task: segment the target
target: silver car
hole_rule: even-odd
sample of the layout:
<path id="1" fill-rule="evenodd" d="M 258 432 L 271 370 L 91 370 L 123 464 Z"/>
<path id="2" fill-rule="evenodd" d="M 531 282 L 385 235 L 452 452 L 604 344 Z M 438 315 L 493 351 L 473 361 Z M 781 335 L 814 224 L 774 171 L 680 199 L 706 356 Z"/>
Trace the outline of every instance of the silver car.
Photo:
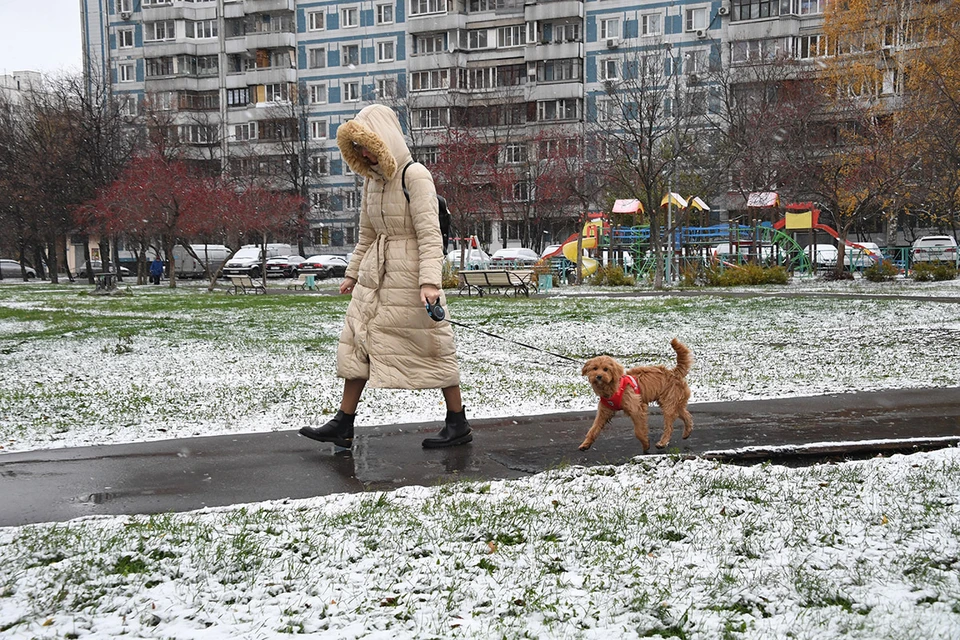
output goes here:
<path id="1" fill-rule="evenodd" d="M 14 260 L 4 259 L 0 259 L 0 275 L 4 279 L 22 279 L 23 275 L 20 263 Z M 36 271 L 28 265 L 25 269 L 26 276 L 28 280 L 38 277 Z"/>

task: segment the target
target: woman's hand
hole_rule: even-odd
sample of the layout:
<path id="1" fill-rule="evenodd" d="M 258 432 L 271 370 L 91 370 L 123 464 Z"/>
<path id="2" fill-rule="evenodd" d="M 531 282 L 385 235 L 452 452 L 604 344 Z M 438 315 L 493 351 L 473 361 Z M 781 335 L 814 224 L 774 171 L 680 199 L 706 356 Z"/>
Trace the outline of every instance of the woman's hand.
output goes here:
<path id="1" fill-rule="evenodd" d="M 438 301 L 440 297 L 440 292 L 437 286 L 425 284 L 420 286 L 421 302 L 425 307 L 428 302 L 433 303 Z"/>
<path id="2" fill-rule="evenodd" d="M 357 281 L 353 278 L 349 277 L 345 277 L 341 283 L 339 288 L 340 294 L 352 294 Z"/>

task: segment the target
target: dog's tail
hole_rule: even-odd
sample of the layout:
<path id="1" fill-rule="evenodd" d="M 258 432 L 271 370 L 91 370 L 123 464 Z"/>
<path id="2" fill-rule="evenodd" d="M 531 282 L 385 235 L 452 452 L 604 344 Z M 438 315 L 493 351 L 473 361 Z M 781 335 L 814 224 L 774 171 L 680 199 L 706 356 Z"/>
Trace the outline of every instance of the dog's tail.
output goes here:
<path id="1" fill-rule="evenodd" d="M 687 375 L 693 362 L 693 358 L 690 350 L 682 343 L 678 339 L 674 338 L 671 342 L 671 346 L 675 351 L 677 355 L 677 365 L 673 371 L 678 376 L 682 378 Z"/>

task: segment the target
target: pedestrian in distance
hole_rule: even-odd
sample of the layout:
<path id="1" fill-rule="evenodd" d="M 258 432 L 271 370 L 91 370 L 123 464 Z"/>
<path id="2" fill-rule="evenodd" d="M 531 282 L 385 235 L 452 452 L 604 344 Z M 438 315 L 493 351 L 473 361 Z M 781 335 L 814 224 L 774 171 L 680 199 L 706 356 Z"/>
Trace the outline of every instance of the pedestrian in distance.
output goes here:
<path id="1" fill-rule="evenodd" d="M 423 440 L 423 448 L 458 446 L 473 440 L 461 398 L 460 379 L 452 327 L 446 320 L 436 321 L 427 312 L 427 304 L 447 305 L 441 286 L 443 256 L 437 197 L 432 175 L 426 167 L 413 161 L 395 112 L 387 106 L 376 104 L 363 108 L 355 118 L 338 127 L 337 144 L 351 171 L 364 178 L 361 205 L 359 238 L 339 291 L 351 295 L 337 349 L 337 375 L 344 380 L 342 400 L 336 416 L 320 427 L 302 427 L 298 433 L 308 438 L 349 448 L 353 444 L 355 415 L 365 386 L 400 389 L 441 389 L 446 406 L 445 424 L 437 435 Z"/>
<path id="2" fill-rule="evenodd" d="M 152 284 L 157 285 L 161 284 L 161 280 L 164 268 L 163 263 L 157 255 L 155 257 L 150 266 L 150 279 Z"/>

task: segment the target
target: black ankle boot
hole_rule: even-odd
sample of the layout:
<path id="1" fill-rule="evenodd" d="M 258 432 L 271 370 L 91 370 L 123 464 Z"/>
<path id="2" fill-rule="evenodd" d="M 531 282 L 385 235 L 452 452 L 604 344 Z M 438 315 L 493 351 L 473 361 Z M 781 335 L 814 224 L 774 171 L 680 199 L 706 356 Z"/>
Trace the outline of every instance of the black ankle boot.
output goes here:
<path id="1" fill-rule="evenodd" d="M 465 408 L 458 412 L 453 412 L 448 410 L 445 420 L 445 425 L 437 435 L 437 436 L 424 439 L 422 443 L 422 448 L 437 448 L 455 446 L 465 444 L 472 441 L 472 434 L 470 426 L 465 416 Z"/>
<path id="2" fill-rule="evenodd" d="M 299 434 L 311 439 L 322 442 L 330 442 L 340 447 L 351 448 L 354 434 L 354 423 L 355 415 L 345 413 L 340 409 L 332 420 L 319 427 L 304 427 L 299 430 Z"/>

